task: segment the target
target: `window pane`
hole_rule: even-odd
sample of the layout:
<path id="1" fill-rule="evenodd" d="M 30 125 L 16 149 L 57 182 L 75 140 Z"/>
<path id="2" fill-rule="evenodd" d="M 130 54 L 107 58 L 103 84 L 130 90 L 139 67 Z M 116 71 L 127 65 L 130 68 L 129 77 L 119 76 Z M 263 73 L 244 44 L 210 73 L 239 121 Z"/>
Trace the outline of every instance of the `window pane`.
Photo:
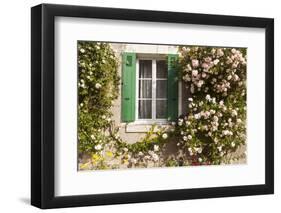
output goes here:
<path id="1" fill-rule="evenodd" d="M 162 118 L 163 119 L 167 118 L 167 101 L 165 100 L 156 100 L 156 118 L 158 119 Z"/>
<path id="2" fill-rule="evenodd" d="M 150 60 L 140 60 L 139 63 L 139 78 L 152 78 L 152 61 Z"/>
<path id="3" fill-rule="evenodd" d="M 156 83 L 156 98 L 167 98 L 167 80 L 157 80 Z"/>
<path id="4" fill-rule="evenodd" d="M 156 64 L 157 64 L 156 68 L 157 70 L 156 77 L 159 78 L 167 78 L 167 65 L 165 60 L 157 60 Z"/>
<path id="5" fill-rule="evenodd" d="M 139 107 L 138 112 L 140 120 L 141 119 L 151 119 L 152 117 L 152 101 L 150 100 L 139 100 Z"/>
<path id="6" fill-rule="evenodd" d="M 139 98 L 152 98 L 152 80 L 139 80 Z"/>

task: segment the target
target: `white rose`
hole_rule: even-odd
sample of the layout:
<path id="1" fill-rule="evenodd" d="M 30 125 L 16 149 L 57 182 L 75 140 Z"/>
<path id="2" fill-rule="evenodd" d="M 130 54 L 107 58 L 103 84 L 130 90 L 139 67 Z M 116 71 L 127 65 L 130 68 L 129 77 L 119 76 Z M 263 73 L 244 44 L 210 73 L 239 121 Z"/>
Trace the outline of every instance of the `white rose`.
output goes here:
<path id="1" fill-rule="evenodd" d="M 94 147 L 96 151 L 97 150 L 98 151 L 102 149 L 102 146 L 99 144 Z"/>
<path id="2" fill-rule="evenodd" d="M 217 60 L 214 60 L 214 65 L 217 65 L 219 63 L 219 59 L 215 59 Z"/>
<path id="3" fill-rule="evenodd" d="M 231 51 L 234 55 L 236 53 L 236 49 L 232 48 L 234 49 L 231 49 Z"/>
<path id="4" fill-rule="evenodd" d="M 198 114 L 195 114 L 194 117 L 196 119 L 200 119 L 201 116 L 199 112 Z"/>
<path id="5" fill-rule="evenodd" d="M 198 74 L 198 70 L 192 70 L 192 74 L 195 78 Z"/>
<path id="6" fill-rule="evenodd" d="M 199 66 L 199 61 L 195 59 L 193 59 L 192 62 L 192 66 L 195 68 Z"/>
<path id="7" fill-rule="evenodd" d="M 206 95 L 206 100 L 209 101 L 211 100 L 211 98 L 209 94 Z"/>
<path id="8" fill-rule="evenodd" d="M 96 83 L 95 86 L 96 89 L 99 89 L 103 86 L 99 83 Z"/>
<path id="9" fill-rule="evenodd" d="M 241 119 L 237 119 L 237 123 L 241 123 L 243 121 Z"/>
<path id="10" fill-rule="evenodd" d="M 154 151 L 159 151 L 159 146 L 158 145 L 154 145 Z"/>
<path id="11" fill-rule="evenodd" d="M 154 161 L 158 161 L 159 160 L 159 156 L 158 155 L 154 153 L 153 155 L 152 153 L 152 157 Z"/>
<path id="12" fill-rule="evenodd" d="M 167 139 L 168 137 L 168 136 L 165 132 L 162 136 L 163 139 Z"/>

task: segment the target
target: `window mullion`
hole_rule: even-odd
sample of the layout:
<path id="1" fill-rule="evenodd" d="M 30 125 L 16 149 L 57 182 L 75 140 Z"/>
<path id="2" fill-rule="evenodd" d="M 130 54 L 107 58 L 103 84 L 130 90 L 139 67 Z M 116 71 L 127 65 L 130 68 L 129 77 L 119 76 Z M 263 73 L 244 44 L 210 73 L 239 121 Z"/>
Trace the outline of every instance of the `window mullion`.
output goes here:
<path id="1" fill-rule="evenodd" d="M 152 60 L 152 120 L 156 120 L 156 60 Z"/>

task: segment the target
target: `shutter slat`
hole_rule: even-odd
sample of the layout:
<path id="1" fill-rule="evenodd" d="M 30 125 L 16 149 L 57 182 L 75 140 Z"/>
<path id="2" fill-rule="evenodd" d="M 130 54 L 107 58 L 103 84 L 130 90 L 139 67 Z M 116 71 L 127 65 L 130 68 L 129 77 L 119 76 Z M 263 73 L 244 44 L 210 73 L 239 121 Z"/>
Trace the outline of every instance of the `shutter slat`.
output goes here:
<path id="1" fill-rule="evenodd" d="M 167 109 L 168 119 L 172 121 L 174 121 L 177 119 L 178 115 L 178 76 L 176 66 L 178 59 L 178 55 L 176 54 L 169 54 L 168 57 L 168 100 Z"/>
<path id="2" fill-rule="evenodd" d="M 135 120 L 135 95 L 136 87 L 135 89 L 136 81 L 136 54 L 134 53 L 123 53 L 122 58 L 122 92 L 121 97 L 122 101 L 121 108 L 121 116 L 122 122 L 131 122 Z"/>

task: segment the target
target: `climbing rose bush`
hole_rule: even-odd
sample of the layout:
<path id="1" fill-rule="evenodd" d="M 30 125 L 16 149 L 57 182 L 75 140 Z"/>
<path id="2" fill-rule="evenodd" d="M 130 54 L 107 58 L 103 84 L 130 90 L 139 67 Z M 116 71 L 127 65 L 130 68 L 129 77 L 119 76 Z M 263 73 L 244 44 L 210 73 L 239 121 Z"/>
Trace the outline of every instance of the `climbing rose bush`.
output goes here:
<path id="1" fill-rule="evenodd" d="M 187 157 L 191 164 L 220 164 L 229 154 L 234 152 L 242 145 L 246 143 L 246 63 L 246 48 L 223 48 L 201 47 L 194 47 L 182 46 L 179 50 L 181 55 L 179 69 L 182 79 L 185 83 L 189 94 L 187 115 L 180 117 L 175 125 L 176 134 L 179 138 L 178 147 L 186 151 Z"/>
<path id="2" fill-rule="evenodd" d="M 118 87 L 120 79 L 118 75 L 118 61 L 112 49 L 108 43 L 96 42 L 78 41 L 78 72 L 79 76 L 78 87 L 78 104 L 79 122 L 78 129 L 79 149 L 79 153 L 92 153 L 90 154 L 100 153 L 111 139 L 109 135 L 106 133 L 110 127 L 112 122 L 111 118 L 112 114 L 110 109 L 114 103 L 114 100 L 119 96 L 119 87 Z"/>

